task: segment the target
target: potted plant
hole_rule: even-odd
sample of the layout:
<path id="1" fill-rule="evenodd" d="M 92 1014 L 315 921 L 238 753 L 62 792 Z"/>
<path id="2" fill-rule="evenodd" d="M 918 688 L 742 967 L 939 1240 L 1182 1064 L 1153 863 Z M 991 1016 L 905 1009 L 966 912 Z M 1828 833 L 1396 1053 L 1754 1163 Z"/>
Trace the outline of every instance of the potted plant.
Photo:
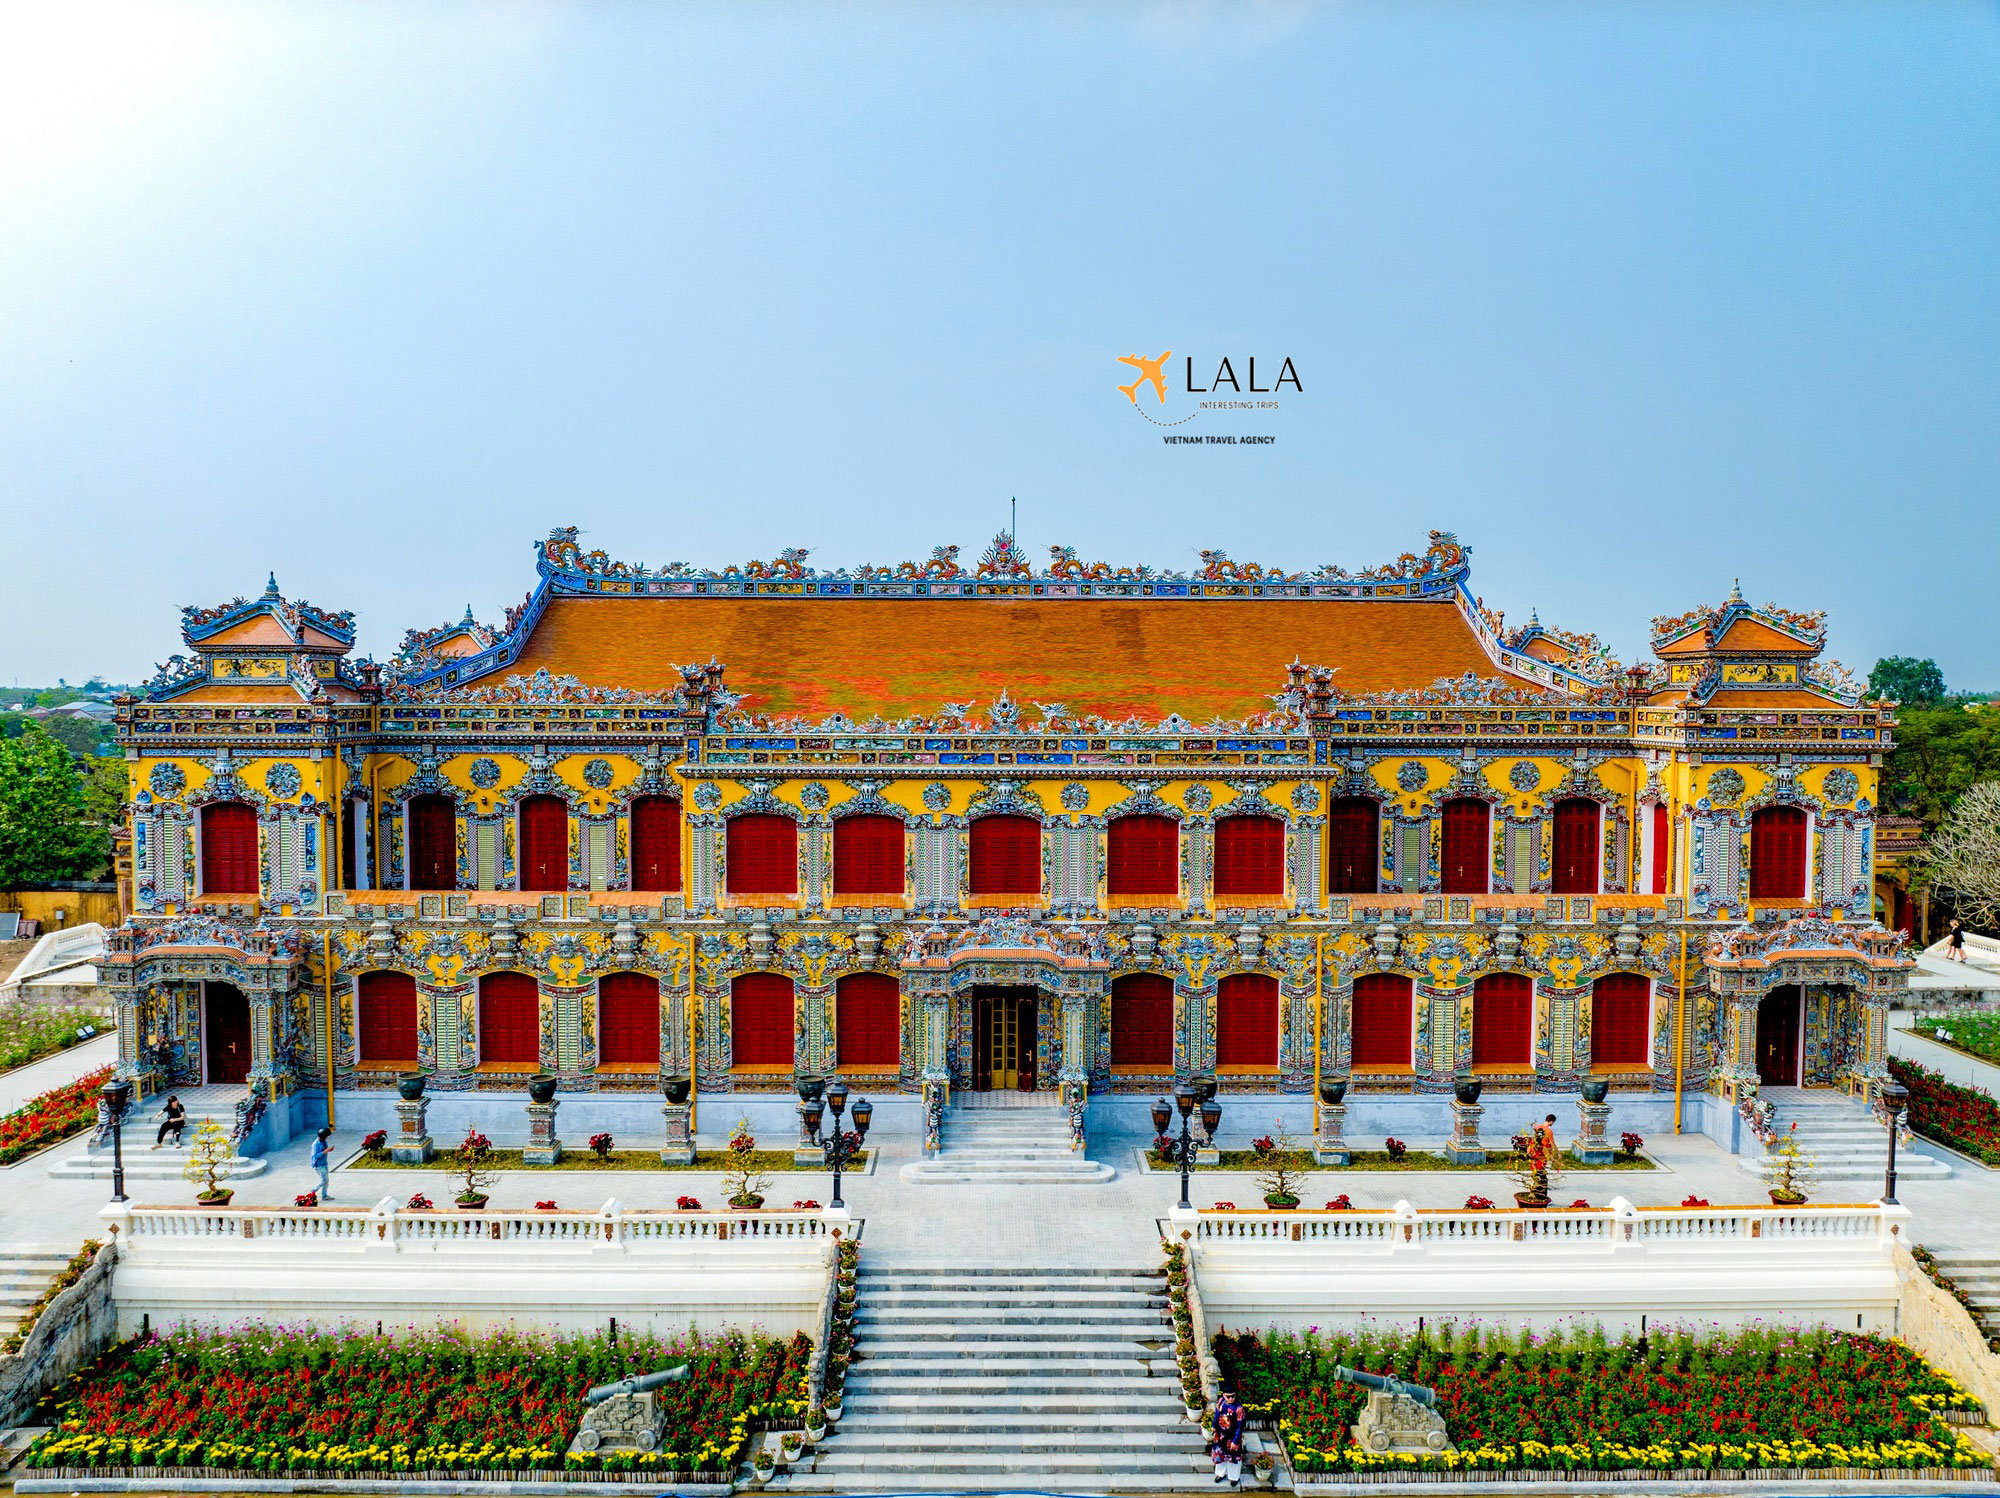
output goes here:
<path id="1" fill-rule="evenodd" d="M 754 1455 L 752 1465 L 756 1483 L 760 1486 L 770 1481 L 776 1470 L 776 1454 L 770 1443 L 767 1441 L 760 1444 Z"/>
<path id="2" fill-rule="evenodd" d="M 664 1078 L 661 1084 L 663 1094 L 668 1104 L 681 1107 L 687 1103 L 690 1091 L 689 1078 L 676 1076 Z"/>
<path id="3" fill-rule="evenodd" d="M 424 1092 L 426 1081 L 426 1074 L 420 1071 L 398 1073 L 396 1081 L 397 1092 L 400 1098 L 406 1101 L 415 1101 L 421 1098 Z"/>
<path id="4" fill-rule="evenodd" d="M 553 1100 L 559 1081 L 558 1077 L 545 1073 L 539 1073 L 529 1078 L 527 1088 L 531 1102 L 540 1105 L 547 1104 Z"/>
<path id="5" fill-rule="evenodd" d="M 830 1425 L 837 1425 L 843 1414 L 844 1387 L 839 1383 L 831 1383 L 824 1395 L 823 1412 Z M 832 1370 L 830 1361 L 829 1366 L 829 1376 L 831 1379 Z M 844 1376 L 844 1366 L 842 1372 Z"/>
<path id="6" fill-rule="evenodd" d="M 763 1194 L 771 1185 L 769 1177 L 755 1169 L 754 1158 L 757 1142 L 750 1131 L 747 1118 L 741 1118 L 734 1127 L 728 1145 L 723 1181 L 731 1207 L 746 1210 L 761 1207 L 764 1199 Z"/>
<path id="7" fill-rule="evenodd" d="M 1770 1201 L 1776 1205 L 1802 1205 L 1808 1200 L 1804 1187 L 1810 1183 L 1814 1162 L 1799 1150 L 1795 1121 L 1779 1137 L 1777 1145 L 1769 1154 L 1774 1163 L 1769 1182 Z"/>
<path id="8" fill-rule="evenodd" d="M 1470 1073 L 1461 1073 L 1454 1077 L 1453 1086 L 1454 1095 L 1458 1102 L 1469 1106 L 1478 1103 L 1483 1089 L 1483 1080 Z"/>
<path id="9" fill-rule="evenodd" d="M 1608 1077 L 1590 1077 L 1581 1082 L 1581 1094 L 1584 1101 L 1593 1105 L 1602 1104 L 1607 1097 L 1610 1082 Z"/>
<path id="10" fill-rule="evenodd" d="M 827 1432 L 827 1420 L 823 1406 L 816 1403 L 808 1408 L 804 1420 L 805 1433 L 808 1445 L 816 1445 L 825 1439 Z"/>
<path id="11" fill-rule="evenodd" d="M 1289 1210 L 1300 1206 L 1298 1187 L 1302 1184 L 1304 1172 L 1294 1162 L 1296 1155 L 1292 1140 L 1281 1129 L 1275 1140 L 1266 1135 L 1253 1143 L 1261 1166 L 1256 1178 L 1267 1207 L 1280 1210 Z"/>
<path id="12" fill-rule="evenodd" d="M 227 1206 L 233 1197 L 233 1189 L 224 1188 L 221 1183 L 235 1156 L 234 1146 L 227 1132 L 214 1119 L 205 1119 L 198 1125 L 183 1173 L 185 1179 L 203 1186 L 197 1197 L 199 1205 L 214 1207 Z"/>
<path id="13" fill-rule="evenodd" d="M 1514 1193 L 1517 1206 L 1529 1209 L 1544 1209 L 1550 1204 L 1550 1183 L 1552 1175 L 1559 1174 L 1555 1160 L 1550 1158 L 1540 1137 L 1532 1135 L 1515 1136 L 1510 1178 L 1521 1188 Z"/>
<path id="14" fill-rule="evenodd" d="M 484 1168 L 492 1153 L 491 1140 L 473 1128 L 469 1128 L 466 1136 L 455 1152 L 455 1170 L 463 1177 L 464 1187 L 456 1196 L 456 1204 L 463 1210 L 482 1210 L 489 1200 L 482 1188 L 491 1184 L 494 1178 L 491 1172 Z"/>
<path id="15" fill-rule="evenodd" d="M 797 1462 L 803 1454 L 804 1445 L 801 1431 L 787 1431 L 782 1433 L 780 1440 L 782 1459 L 788 1464 Z"/>

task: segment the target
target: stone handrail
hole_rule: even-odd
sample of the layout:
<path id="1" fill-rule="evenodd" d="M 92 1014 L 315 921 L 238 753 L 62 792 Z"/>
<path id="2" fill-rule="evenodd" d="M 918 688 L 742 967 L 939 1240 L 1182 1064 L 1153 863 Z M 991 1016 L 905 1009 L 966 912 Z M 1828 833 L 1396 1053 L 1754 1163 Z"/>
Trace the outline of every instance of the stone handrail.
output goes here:
<path id="1" fill-rule="evenodd" d="M 0 1428 L 24 1422 L 43 1396 L 114 1341 L 116 1317 L 112 1309 L 112 1278 L 118 1254 L 115 1242 L 101 1246 L 80 1278 L 55 1296 L 42 1310 L 17 1352 L 0 1357 Z"/>
<path id="2" fill-rule="evenodd" d="M 1739 1247 L 1753 1240 L 1840 1240 L 1874 1242 L 1896 1238 L 1905 1210 L 1874 1204 L 1811 1204 L 1800 1206 L 1636 1207 L 1621 1196 L 1602 1209 L 1415 1209 L 1406 1201 L 1386 1210 L 1210 1210 L 1174 1215 L 1175 1225 L 1193 1232 L 1195 1242 L 1240 1243 L 1283 1242 L 1379 1250 L 1574 1246 L 1607 1248 L 1653 1243 L 1693 1246 L 1708 1242 Z"/>

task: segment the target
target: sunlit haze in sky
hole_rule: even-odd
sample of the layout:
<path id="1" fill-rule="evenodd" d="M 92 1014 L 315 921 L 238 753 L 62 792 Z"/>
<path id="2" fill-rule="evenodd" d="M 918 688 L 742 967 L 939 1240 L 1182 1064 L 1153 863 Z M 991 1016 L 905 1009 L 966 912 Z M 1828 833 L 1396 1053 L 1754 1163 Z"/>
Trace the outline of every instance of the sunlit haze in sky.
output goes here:
<path id="1" fill-rule="evenodd" d="M 953 542 L 972 559 L 1019 504 L 1024 548 L 1185 569 L 1204 547 L 1283 568 L 1380 563 L 1447 528 L 1473 549 L 1473 589 L 1509 615 L 1599 632 L 1628 661 L 1643 651 L 1647 619 L 1727 595 L 1831 611 L 1831 652 L 1863 671 L 1882 653 L 1935 655 L 1953 686 L 2000 688 L 2000 637 L 1991 624 L 2000 445 L 2000 15 L 1992 4 L 1866 5 L 816 6 L 571 3 L 96 4 L 0 3 L 0 681 L 137 680 L 179 646 L 178 607 L 258 592 L 273 569 L 287 594 L 359 613 L 362 649 L 386 655 L 408 627 L 500 613 L 533 583 L 531 544 L 558 524 L 628 561 L 722 565 L 807 546 L 821 567 L 901 561 Z M 1118 393 L 1162 349 L 1204 385 L 1220 358 L 1297 370 L 1275 411 L 1223 416 Z M 1163 442 L 1184 433 L 1274 435 L 1269 445 Z"/>

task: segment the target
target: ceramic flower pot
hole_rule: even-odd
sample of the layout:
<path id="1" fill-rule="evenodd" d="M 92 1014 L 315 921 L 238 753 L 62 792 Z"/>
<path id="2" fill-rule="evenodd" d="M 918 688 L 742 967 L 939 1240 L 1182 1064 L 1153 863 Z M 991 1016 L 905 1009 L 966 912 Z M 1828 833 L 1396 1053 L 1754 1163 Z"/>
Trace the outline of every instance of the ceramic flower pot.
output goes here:
<path id="1" fill-rule="evenodd" d="M 1584 1102 L 1595 1105 L 1603 1103 L 1608 1095 L 1609 1078 L 1591 1078 L 1583 1081 L 1581 1085 L 1581 1094 Z"/>
<path id="2" fill-rule="evenodd" d="M 406 1101 L 416 1101 L 422 1097 L 427 1079 L 423 1071 L 399 1073 L 396 1080 L 396 1086 L 399 1097 Z"/>
<path id="3" fill-rule="evenodd" d="M 1348 1078 L 1323 1078 L 1318 1089 L 1321 1102 L 1329 1106 L 1339 1106 L 1343 1101 L 1348 1085 Z"/>
<path id="4" fill-rule="evenodd" d="M 1546 1209 L 1550 1204 L 1550 1198 L 1545 1195 L 1527 1192 L 1515 1192 L 1514 1197 L 1518 1207 L 1529 1210 L 1539 1210 Z"/>
<path id="5" fill-rule="evenodd" d="M 753 1210 L 762 1206 L 765 1198 L 757 1193 L 746 1196 L 730 1198 L 730 1207 L 741 1210 Z"/>
<path id="6" fill-rule="evenodd" d="M 200 1193 L 197 1198 L 198 1204 L 210 1207 L 221 1207 L 229 1205 L 233 1197 L 233 1189 L 220 1189 L 216 1191 Z"/>
<path id="7" fill-rule="evenodd" d="M 1774 1189 L 1769 1191 L 1770 1200 L 1775 1205 L 1795 1206 L 1805 1204 L 1807 1199 L 1804 1194 L 1796 1192 L 1786 1192 Z"/>
<path id="8" fill-rule="evenodd" d="M 1479 1077 L 1468 1075 L 1460 1075 L 1454 1079 L 1453 1086 L 1454 1095 L 1461 1104 L 1472 1105 L 1478 1102 L 1483 1089 L 1483 1081 Z"/>
<path id="9" fill-rule="evenodd" d="M 800 1076 L 795 1079 L 795 1089 L 801 1101 L 810 1102 L 820 1099 L 824 1094 L 826 1083 L 824 1078 L 805 1076 Z"/>
<path id="10" fill-rule="evenodd" d="M 474 1193 L 469 1195 L 461 1195 L 456 1201 L 457 1207 L 462 1210 L 473 1211 L 484 1210 L 490 1198 L 486 1195 Z"/>
<path id="11" fill-rule="evenodd" d="M 1290 1210 L 1298 1207 L 1300 1200 L 1295 1194 L 1265 1194 L 1263 1199 L 1267 1207 L 1277 1210 Z"/>
<path id="12" fill-rule="evenodd" d="M 527 1083 L 527 1090 L 531 1101 L 536 1104 L 547 1104 L 553 1100 L 559 1081 L 557 1077 L 544 1073 L 540 1073 L 531 1077 Z"/>
<path id="13" fill-rule="evenodd" d="M 690 1080 L 685 1077 L 669 1077 L 662 1080 L 661 1087 L 667 1103 L 676 1106 L 682 1106 L 687 1103 L 690 1091 Z"/>

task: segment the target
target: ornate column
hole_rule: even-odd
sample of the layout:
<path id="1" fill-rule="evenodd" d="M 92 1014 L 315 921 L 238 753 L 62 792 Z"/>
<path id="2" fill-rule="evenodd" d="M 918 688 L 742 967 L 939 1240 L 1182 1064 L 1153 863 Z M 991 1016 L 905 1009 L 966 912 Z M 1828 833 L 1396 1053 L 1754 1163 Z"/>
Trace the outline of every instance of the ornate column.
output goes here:
<path id="1" fill-rule="evenodd" d="M 1088 1052 L 1090 996 L 1071 988 L 1062 992 L 1060 1013 L 1062 1058 L 1059 1076 L 1059 1092 L 1069 1117 L 1071 1151 L 1080 1155 L 1085 1151 L 1085 1119 L 1088 1100 Z"/>
<path id="2" fill-rule="evenodd" d="M 280 996 L 268 990 L 252 988 L 246 991 L 250 1019 L 251 1061 L 247 1082 L 253 1095 L 269 1098 L 277 1097 L 283 1089 L 275 1062 L 276 1008 Z"/>

